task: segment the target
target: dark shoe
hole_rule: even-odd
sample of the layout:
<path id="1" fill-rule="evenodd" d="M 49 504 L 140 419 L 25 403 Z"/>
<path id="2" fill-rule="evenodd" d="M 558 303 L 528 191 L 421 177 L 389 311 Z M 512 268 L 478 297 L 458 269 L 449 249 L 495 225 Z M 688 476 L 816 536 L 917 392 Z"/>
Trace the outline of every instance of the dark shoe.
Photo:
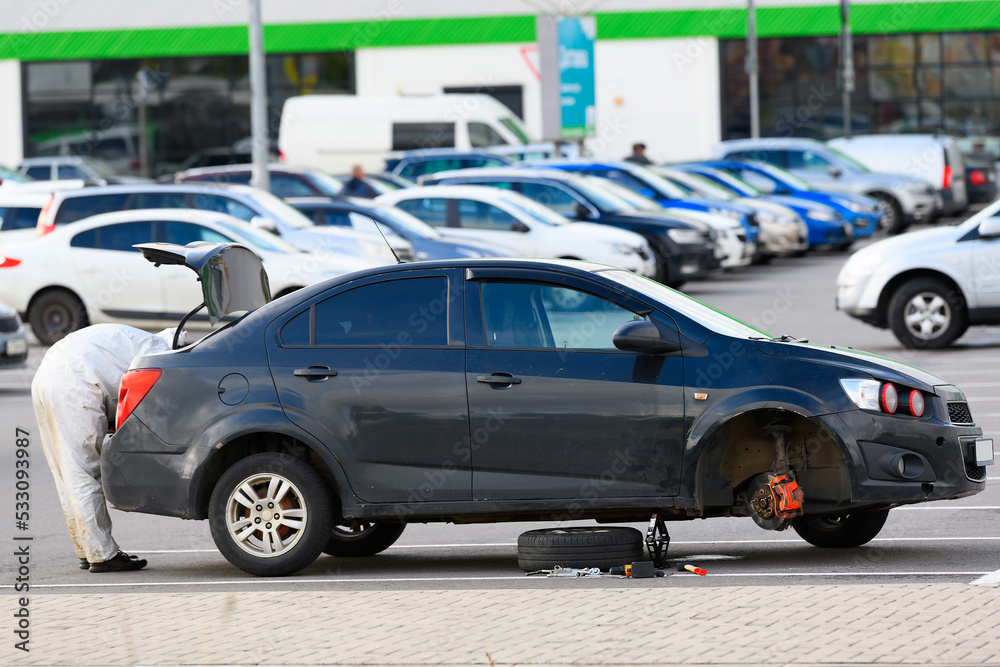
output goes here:
<path id="1" fill-rule="evenodd" d="M 88 570 L 90 566 L 90 564 L 87 558 L 80 558 L 79 561 L 79 566 L 81 570 Z"/>
<path id="2" fill-rule="evenodd" d="M 89 567 L 89 571 L 99 573 L 110 572 L 133 571 L 141 569 L 147 564 L 146 560 L 120 552 L 116 556 L 104 562 L 90 563 Z"/>

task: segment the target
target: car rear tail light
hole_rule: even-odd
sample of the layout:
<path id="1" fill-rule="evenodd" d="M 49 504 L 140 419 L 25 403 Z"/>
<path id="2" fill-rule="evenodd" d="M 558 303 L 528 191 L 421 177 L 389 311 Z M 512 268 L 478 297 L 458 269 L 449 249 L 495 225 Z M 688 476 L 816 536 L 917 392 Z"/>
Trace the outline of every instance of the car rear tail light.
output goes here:
<path id="1" fill-rule="evenodd" d="M 981 186 L 987 184 L 987 178 L 984 173 L 980 170 L 976 169 L 977 170 L 971 170 L 969 174 L 970 182 L 972 185 Z"/>
<path id="2" fill-rule="evenodd" d="M 881 406 L 884 412 L 891 414 L 895 413 L 898 407 L 898 393 L 894 385 L 890 383 L 885 383 L 881 389 L 880 398 Z"/>
<path id="3" fill-rule="evenodd" d="M 162 375 L 161 369 L 155 368 L 135 369 L 127 371 L 123 377 L 120 386 L 116 419 L 116 430 L 120 428 Z"/>
<path id="4" fill-rule="evenodd" d="M 55 223 L 49 221 L 49 214 L 56 196 L 52 195 L 45 204 L 41 210 L 39 215 L 36 235 L 39 237 L 43 236 L 55 230 Z"/>
<path id="5" fill-rule="evenodd" d="M 278 151 L 279 161 L 284 164 L 288 162 L 285 155 L 282 150 L 281 152 L 280 150 Z"/>
<path id="6" fill-rule="evenodd" d="M 949 165 L 944 167 L 943 174 L 942 188 L 947 189 L 951 188 L 952 182 L 953 168 Z"/>
<path id="7" fill-rule="evenodd" d="M 912 390 L 909 395 L 909 409 L 911 414 L 916 417 L 920 417 L 924 415 L 925 403 L 922 393 L 917 390 Z"/>
<path id="8" fill-rule="evenodd" d="M 11 268 L 17 266 L 21 263 L 21 260 L 0 255 L 0 268 Z"/>

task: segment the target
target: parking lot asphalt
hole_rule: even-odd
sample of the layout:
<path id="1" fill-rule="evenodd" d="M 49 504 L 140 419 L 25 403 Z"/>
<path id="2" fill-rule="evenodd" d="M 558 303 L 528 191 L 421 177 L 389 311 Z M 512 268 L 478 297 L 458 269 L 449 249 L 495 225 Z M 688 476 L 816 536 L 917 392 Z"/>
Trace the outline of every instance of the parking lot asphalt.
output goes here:
<path id="1" fill-rule="evenodd" d="M 14 591 L 19 566 L 11 555 L 0 560 L 0 589 L 4 602 L 0 664 L 116 665 L 121 664 L 483 664 L 1000 664 L 1000 644 L 995 629 L 1000 585 L 998 472 L 991 469 L 986 491 L 971 498 L 895 509 L 878 539 L 858 549 L 824 550 L 808 546 L 792 532 L 766 533 L 744 518 L 672 523 L 671 557 L 695 562 L 710 571 L 704 578 L 683 572 L 652 580 L 526 577 L 516 568 L 516 535 L 538 524 L 414 525 L 385 554 L 369 559 L 321 559 L 297 576 L 280 579 L 251 578 L 228 565 L 215 549 L 204 523 L 113 512 L 116 536 L 125 548 L 151 559 L 146 572 L 99 576 L 78 570 L 39 447 L 29 592 Z M 831 252 L 778 261 L 685 287 L 692 296 L 768 330 L 885 354 L 931 370 L 966 390 L 976 421 L 990 437 L 1000 433 L 1000 385 L 995 370 L 1000 341 L 1000 327 L 973 328 L 951 351 L 905 351 L 889 332 L 874 329 L 833 311 L 834 280 L 845 255 Z M 31 370 L 0 371 L 0 421 L 11 433 L 0 433 L 0 477 L 12 480 L 14 427 L 35 428 L 28 393 Z M 29 597 L 30 652 L 16 649 L 20 597 Z M 14 512 L 12 493 L 0 496 L 0 517 Z M 0 534 L 9 546 L 17 536 L 11 521 L 4 521 Z M 32 362 L 37 365 L 44 348 L 32 347 Z"/>

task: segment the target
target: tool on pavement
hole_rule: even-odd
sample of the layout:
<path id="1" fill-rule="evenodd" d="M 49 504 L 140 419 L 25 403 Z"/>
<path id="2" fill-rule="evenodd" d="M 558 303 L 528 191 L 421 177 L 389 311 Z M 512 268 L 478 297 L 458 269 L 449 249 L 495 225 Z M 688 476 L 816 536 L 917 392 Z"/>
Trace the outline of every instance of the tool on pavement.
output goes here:
<path id="1" fill-rule="evenodd" d="M 635 562 L 619 567 L 612 567 L 609 571 L 610 575 L 624 576 L 630 578 L 646 578 L 661 577 L 665 576 L 665 572 L 654 568 L 654 564 L 649 561 Z"/>
<path id="2" fill-rule="evenodd" d="M 645 543 L 653 565 L 658 568 L 665 566 L 667 562 L 666 555 L 669 545 L 670 537 L 663 520 L 659 518 L 657 513 L 654 512 L 651 516 L 647 529 Z"/>
<path id="3" fill-rule="evenodd" d="M 691 564 L 686 564 L 678 563 L 677 571 L 688 571 L 700 576 L 704 576 L 707 575 L 707 571 L 701 568 L 699 568 Z"/>

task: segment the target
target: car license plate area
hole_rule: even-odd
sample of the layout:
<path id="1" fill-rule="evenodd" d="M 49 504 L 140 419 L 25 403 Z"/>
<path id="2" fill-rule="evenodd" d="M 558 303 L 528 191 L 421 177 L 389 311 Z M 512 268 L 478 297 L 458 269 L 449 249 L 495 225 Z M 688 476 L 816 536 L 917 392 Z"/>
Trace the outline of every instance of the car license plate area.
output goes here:
<path id="1" fill-rule="evenodd" d="M 19 338 L 6 341 L 5 351 L 8 356 L 19 356 L 25 354 L 27 350 L 27 340 L 23 338 Z"/>
<path id="2" fill-rule="evenodd" d="M 975 439 L 973 447 L 977 466 L 993 465 L 994 461 L 994 452 L 993 439 L 988 438 Z"/>

